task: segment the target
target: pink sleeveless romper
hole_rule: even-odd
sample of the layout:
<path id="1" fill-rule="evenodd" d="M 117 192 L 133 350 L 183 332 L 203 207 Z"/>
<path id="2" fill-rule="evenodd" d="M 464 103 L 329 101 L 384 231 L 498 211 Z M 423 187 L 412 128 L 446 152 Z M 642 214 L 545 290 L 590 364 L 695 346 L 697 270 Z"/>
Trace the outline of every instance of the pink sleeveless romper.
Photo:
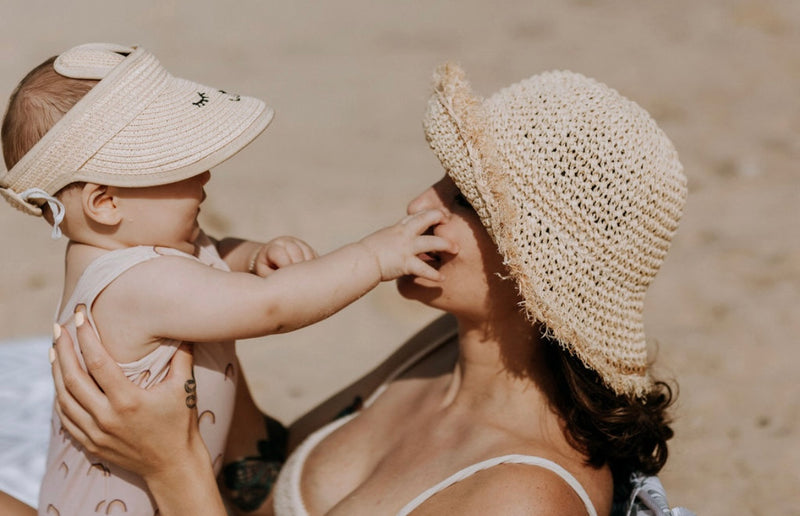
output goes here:
<path id="1" fill-rule="evenodd" d="M 57 414 L 53 411 L 51 434 L 46 470 L 40 492 L 38 515 L 43 516 L 109 515 L 157 515 L 157 508 L 141 477 L 91 455 L 72 439 L 62 427 Z M 236 385 L 239 374 L 233 341 L 197 344 L 194 349 L 194 372 L 197 385 L 197 403 L 200 431 L 212 459 L 215 473 L 219 473 L 233 411 Z M 204 234 L 198 239 L 199 253 L 197 258 L 173 249 L 146 247 L 136 247 L 109 252 L 91 263 L 81 276 L 73 294 L 58 316 L 58 322 L 63 325 L 71 318 L 76 305 L 85 304 L 90 322 L 92 304 L 101 291 L 116 278 L 135 265 L 165 255 L 186 257 L 219 269 L 230 270 Z M 181 342 L 172 340 L 163 340 L 158 348 L 137 361 L 120 365 L 128 378 L 134 383 L 145 388 L 162 380 L 168 371 L 170 361 Z M 74 325 L 69 330 L 74 338 Z"/>

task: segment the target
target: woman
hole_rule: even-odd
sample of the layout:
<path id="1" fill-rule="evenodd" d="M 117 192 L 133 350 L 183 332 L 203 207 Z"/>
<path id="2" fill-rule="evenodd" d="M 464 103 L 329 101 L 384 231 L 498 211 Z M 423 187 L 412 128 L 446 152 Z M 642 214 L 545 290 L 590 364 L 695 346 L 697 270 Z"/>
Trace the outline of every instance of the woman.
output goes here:
<path id="1" fill-rule="evenodd" d="M 661 265 L 679 221 L 686 195 L 686 181 L 674 147 L 643 109 L 601 83 L 566 71 L 537 75 L 481 100 L 472 93 L 459 67 L 439 68 L 424 124 L 428 141 L 448 174 L 409 204 L 408 213 L 439 207 L 451 216 L 430 231 L 459 245 L 460 253 L 423 256 L 445 276 L 443 283 L 408 277 L 397 282 L 402 295 L 453 314 L 458 332 L 437 340 L 424 333 L 425 349 L 392 374 L 358 411 L 318 430 L 294 451 L 282 470 L 273 494 L 262 506 L 263 513 L 292 514 L 610 514 L 614 501 L 623 499 L 631 472 L 656 473 L 665 463 L 670 430 L 666 411 L 672 397 L 669 387 L 649 377 L 642 317 L 645 290 Z M 66 429 L 90 450 L 144 476 L 163 514 L 223 514 L 203 448 L 197 444 L 195 419 L 182 404 L 182 380 L 190 375 L 183 362 L 173 366 L 174 375 L 154 393 L 128 389 L 123 396 L 118 372 L 85 326 L 79 334 L 88 368 L 110 397 L 106 398 L 79 368 L 67 338 L 58 339 L 54 373 Z M 242 457 L 252 452 L 258 424 L 236 426 Z M 155 395 L 172 398 L 171 408 L 155 415 L 149 401 Z M 244 392 L 241 407 L 255 416 Z"/>

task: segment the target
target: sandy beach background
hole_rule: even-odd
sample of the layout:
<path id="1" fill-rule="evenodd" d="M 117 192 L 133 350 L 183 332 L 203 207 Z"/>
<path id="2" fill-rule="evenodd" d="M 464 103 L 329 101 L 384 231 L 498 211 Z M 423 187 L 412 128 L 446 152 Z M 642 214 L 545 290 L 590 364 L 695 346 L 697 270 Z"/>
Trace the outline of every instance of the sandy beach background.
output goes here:
<path id="1" fill-rule="evenodd" d="M 793 0 L 676 0 L 666 2 L 569 0 L 455 1 L 214 1 L 62 2 L 0 0 L 0 103 L 1 109 L 15 84 L 35 64 L 74 45 L 95 40 L 144 45 L 175 75 L 268 100 L 278 115 L 263 137 L 213 173 L 201 222 L 210 234 L 264 239 L 283 234 L 300 235 L 323 253 L 403 216 L 406 202 L 443 174 L 422 136 L 421 121 L 434 66 L 449 59 L 464 66 L 476 90 L 485 94 L 540 71 L 559 68 L 578 71 L 608 83 L 649 110 L 677 145 L 689 179 L 690 195 L 684 219 L 667 262 L 649 292 L 646 311 L 647 336 L 657 351 L 658 371 L 681 384 L 670 460 L 661 477 L 673 503 L 690 507 L 701 515 L 748 514 L 800 514 L 800 382 L 796 370 L 800 355 L 800 103 L 800 2 Z M 384 285 L 353 306 L 323 323 L 296 333 L 238 344 L 246 372 L 261 408 L 288 421 L 374 365 L 437 312 L 402 300 L 391 285 Z M 48 334 L 61 283 L 63 242 L 51 242 L 46 224 L 3 205 L 0 209 L 0 340 Z"/>

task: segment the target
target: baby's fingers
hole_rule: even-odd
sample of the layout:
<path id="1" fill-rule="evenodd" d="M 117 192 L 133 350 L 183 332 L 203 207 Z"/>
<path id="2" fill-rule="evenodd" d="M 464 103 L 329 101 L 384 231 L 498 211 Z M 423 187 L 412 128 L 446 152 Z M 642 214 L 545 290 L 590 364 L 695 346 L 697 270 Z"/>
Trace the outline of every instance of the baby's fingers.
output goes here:
<path id="1" fill-rule="evenodd" d="M 446 220 L 448 216 L 441 210 L 426 210 L 408 216 L 403 219 L 402 223 L 407 226 L 413 231 L 418 234 L 425 232 L 429 227 L 440 224 Z"/>
<path id="2" fill-rule="evenodd" d="M 449 240 L 438 236 L 430 235 L 422 235 L 417 237 L 414 243 L 414 253 L 418 254 L 435 251 L 436 252 L 445 252 L 453 255 L 458 254 L 459 250 L 458 246 Z"/>
<path id="3" fill-rule="evenodd" d="M 301 240 L 292 238 L 283 237 L 268 245 L 266 252 L 266 257 L 267 265 L 274 270 L 294 264 L 310 260 L 315 258 L 316 254 L 310 246 Z"/>
<path id="4" fill-rule="evenodd" d="M 301 240 L 297 240 L 296 242 L 298 246 L 299 246 L 301 250 L 303 255 L 304 261 L 312 260 L 318 257 L 316 252 L 310 245 L 305 242 Z"/>
<path id="5" fill-rule="evenodd" d="M 301 263 L 306 260 L 305 255 L 302 248 L 297 241 L 290 241 L 286 243 L 285 249 L 290 260 L 289 264 Z"/>
<path id="6" fill-rule="evenodd" d="M 266 264 L 270 269 L 275 270 L 292 264 L 291 257 L 285 248 L 282 246 L 270 245 L 265 252 Z"/>
<path id="7" fill-rule="evenodd" d="M 415 257 L 410 263 L 408 269 L 411 275 L 427 279 L 433 281 L 440 281 L 443 279 L 443 275 L 438 271 L 420 259 Z"/>

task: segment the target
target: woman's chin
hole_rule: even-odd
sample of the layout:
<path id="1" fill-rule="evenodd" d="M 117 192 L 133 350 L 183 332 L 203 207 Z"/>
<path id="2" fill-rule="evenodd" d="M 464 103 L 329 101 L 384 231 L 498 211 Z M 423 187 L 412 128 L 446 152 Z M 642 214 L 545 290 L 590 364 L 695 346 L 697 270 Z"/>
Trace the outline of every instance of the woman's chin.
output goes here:
<path id="1" fill-rule="evenodd" d="M 407 299 L 417 301 L 430 306 L 434 306 L 436 300 L 441 296 L 442 290 L 440 285 L 432 281 L 409 275 L 400 277 L 396 280 L 396 284 L 398 292 L 401 296 Z"/>

